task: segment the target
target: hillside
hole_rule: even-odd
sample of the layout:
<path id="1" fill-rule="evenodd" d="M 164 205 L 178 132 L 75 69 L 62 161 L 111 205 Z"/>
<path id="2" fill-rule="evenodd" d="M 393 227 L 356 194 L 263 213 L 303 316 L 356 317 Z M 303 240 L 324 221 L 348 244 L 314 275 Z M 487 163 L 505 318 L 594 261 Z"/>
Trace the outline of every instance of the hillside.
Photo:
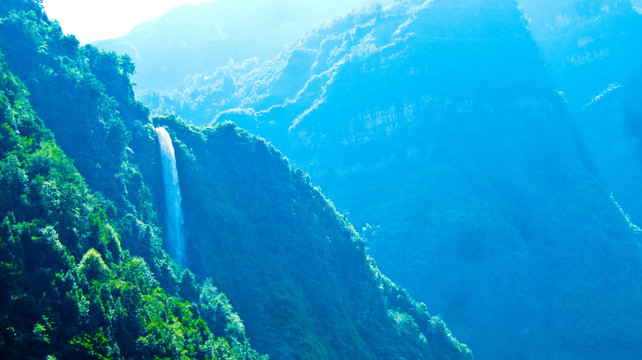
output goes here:
<path id="1" fill-rule="evenodd" d="M 270 146 L 227 123 L 211 128 L 200 129 L 189 127 L 171 117 L 154 119 L 155 124 L 169 128 L 175 145 L 185 215 L 186 265 L 198 275 L 212 275 L 214 280 L 228 296 L 246 322 L 246 328 L 257 348 L 277 358 L 328 359 L 461 358 L 466 352 L 450 336 L 440 319 L 429 316 L 423 304 L 416 303 L 378 271 L 373 260 L 366 256 L 364 244 L 348 222 L 338 214 L 318 190 L 310 186 L 310 179 L 299 170 L 294 171 L 280 153 Z"/>
<path id="2" fill-rule="evenodd" d="M 360 230 L 369 250 L 385 274 L 442 314 L 458 337 L 471 346 L 478 359 L 638 358 L 642 341 L 637 336 L 642 325 L 634 315 L 641 296 L 640 230 L 628 220 L 619 204 L 636 197 L 610 197 L 612 191 L 600 174 L 599 165 L 576 123 L 578 114 L 558 91 L 555 75 L 545 63 L 516 1 L 481 2 L 469 0 L 443 1 L 403 1 L 387 8 L 370 8 L 344 17 L 307 35 L 282 54 L 251 69 L 232 64 L 195 77 L 183 92 L 150 92 L 141 97 L 157 113 L 174 111 L 195 124 L 231 120 L 270 141 L 311 177 Z"/>
<path id="3" fill-rule="evenodd" d="M 417 303 L 380 273 L 373 260 L 365 256 L 364 243 L 300 170 L 294 170 L 274 148 L 229 124 L 203 129 L 192 128 L 173 117 L 149 119 L 147 109 L 134 98 L 130 77 L 134 69 L 130 58 L 102 52 L 91 46 L 79 47 L 75 37 L 63 35 L 57 24 L 49 21 L 37 1 L 12 1 L 0 4 L 0 48 L 7 65 L 2 67 L 2 185 L 2 231 L 0 235 L 1 264 L 11 277 L 3 278 L 0 319 L 3 325 L 0 349 L 11 358 L 138 358 L 259 359 L 263 353 L 278 359 L 471 359 L 470 350 L 456 341 L 441 319 L 429 315 L 424 304 Z M 164 189 L 158 143 L 154 127 L 165 126 L 174 139 L 184 201 L 187 270 L 179 267 L 166 253 Z"/>
<path id="4" fill-rule="evenodd" d="M 202 286 L 193 284 L 193 275 L 185 271 L 176 277 L 179 288 L 191 287 L 200 296 L 191 303 L 182 298 L 183 291 L 163 288 L 144 259 L 132 256 L 130 252 L 122 247 L 109 204 L 101 195 L 91 191 L 73 165 L 72 161 L 66 157 L 30 106 L 24 85 L 12 74 L 0 55 L 0 108 L 2 116 L 0 135 L 0 212 L 3 218 L 0 228 L 0 268 L 2 272 L 0 306 L 0 349 L 5 359 L 46 358 L 104 359 L 199 358 L 241 359 L 241 349 L 245 351 L 244 358 L 259 359 L 258 355 L 249 345 L 242 329 L 242 324 L 223 295 L 209 283 Z M 159 247 L 151 247 L 155 259 L 172 262 Z M 234 328 L 236 332 L 211 331 L 209 327 Z M 192 283 L 185 281 L 192 276 Z"/>

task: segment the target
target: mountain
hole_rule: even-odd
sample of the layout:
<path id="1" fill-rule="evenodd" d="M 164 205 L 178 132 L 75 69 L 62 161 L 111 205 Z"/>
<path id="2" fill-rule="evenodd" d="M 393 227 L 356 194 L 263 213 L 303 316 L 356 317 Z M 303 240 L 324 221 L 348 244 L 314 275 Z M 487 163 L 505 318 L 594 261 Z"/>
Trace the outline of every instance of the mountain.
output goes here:
<path id="1" fill-rule="evenodd" d="M 2 272 L 0 306 L 0 348 L 5 359 L 44 358 L 109 359 L 113 358 L 140 359 L 166 357 L 177 358 L 219 358 L 240 359 L 240 349 L 245 349 L 245 358 L 258 359 L 258 354 L 249 346 L 241 323 L 224 296 L 210 284 L 191 288 L 201 296 L 193 303 L 186 301 L 176 291 L 162 288 L 144 259 L 133 256 L 121 246 L 121 238 L 116 231 L 117 224 L 110 215 L 110 204 L 100 195 L 91 191 L 73 165 L 56 144 L 50 131 L 46 129 L 29 104 L 28 93 L 20 80 L 13 76 L 5 63 L 0 61 L 0 107 L 2 115 L 0 162 L 0 212 L 3 218 L 0 228 L 0 268 Z M 235 329 L 235 331 L 213 333 L 207 325 Z M 160 248 L 156 248 L 156 260 L 169 260 Z M 194 278 L 188 271 L 182 272 L 173 265 L 185 279 Z M 189 281 L 180 281 L 180 288 L 190 285 Z"/>
<path id="2" fill-rule="evenodd" d="M 286 46 L 328 19 L 372 1 L 366 0 L 341 1 L 337 0 L 294 2 L 283 0 L 252 0 L 244 2 L 243 11 L 239 10 L 237 2 L 230 0 L 217 0 L 195 5 L 185 5 L 172 10 L 158 19 L 141 24 L 121 38 L 99 41 L 95 44 L 100 48 L 131 56 L 138 70 L 133 76 L 133 80 L 137 85 L 137 90 L 156 89 L 170 91 L 181 86 L 183 82 L 190 79 L 193 75 L 233 63 L 240 64 L 247 60 L 252 64 L 269 59 L 279 54 Z"/>
<path id="3" fill-rule="evenodd" d="M 86 161 L 97 158 L 104 164 L 117 159 L 126 167 L 132 165 L 123 157 L 110 156 L 100 144 L 70 139 L 60 142 L 78 158 L 68 158 L 56 141 L 66 135 L 105 134 L 105 127 L 123 127 L 112 106 L 117 102 L 106 93 L 107 80 L 131 90 L 127 77 L 110 61 L 117 60 L 114 54 L 104 54 L 91 47 L 79 48 L 75 38 L 64 36 L 57 25 L 49 22 L 37 1 L 14 1 L 0 5 L 0 112 L 2 119 L 0 143 L 0 264 L 2 274 L 0 298 L 0 349 L 5 359 L 43 358 L 108 359 L 194 358 L 263 359 L 250 345 L 243 330 L 243 324 L 223 294 L 208 281 L 198 285 L 190 271 L 178 268 L 161 247 L 160 228 L 145 217 L 153 214 L 146 193 L 150 190 L 141 183 L 134 187 L 137 171 L 130 167 L 134 180 L 121 178 L 120 184 L 138 192 L 138 205 L 119 203 L 92 189 L 88 182 L 111 191 L 110 181 L 99 177 L 109 175 L 110 167 Z M 73 164 L 91 168 L 84 179 Z M 48 130 L 39 115 L 44 115 L 57 131 Z M 90 67 L 103 64 L 102 80 Z M 12 70 L 17 70 L 31 87 L 32 94 Z M 99 121 L 99 116 L 105 116 L 111 122 Z M 39 111 L 32 106 L 31 101 L 40 106 Z"/>
<path id="4" fill-rule="evenodd" d="M 174 111 L 195 124 L 229 120 L 266 138 L 309 175 L 361 231 L 367 247 L 385 274 L 445 316 L 454 332 L 473 349 L 478 359 L 638 358 L 642 341 L 637 335 L 642 325 L 635 315 L 641 296 L 640 230 L 629 220 L 599 174 L 599 163 L 594 160 L 569 102 L 557 91 L 555 76 L 547 66 L 515 1 L 484 2 L 469 0 L 445 1 L 399 1 L 389 8 L 375 7 L 345 16 L 307 35 L 282 54 L 253 68 L 232 64 L 195 77 L 182 91 L 145 93 L 141 98 L 156 113 Z"/>
<path id="5" fill-rule="evenodd" d="M 642 83 L 642 52 L 638 42 L 642 35 L 642 15 L 631 6 L 630 1 L 537 1 L 521 0 L 520 4 L 530 19 L 530 27 L 534 37 L 542 51 L 557 88 L 565 93 L 569 108 L 574 115 L 580 136 L 591 156 L 600 179 L 635 223 L 642 223 L 642 141 L 640 128 L 642 112 L 638 104 L 642 101 L 639 90 Z"/>
<path id="6" fill-rule="evenodd" d="M 39 2 L 14 0 L 0 4 L 0 51 L 3 55 L 0 101 L 3 119 L 1 130 L 0 255 L 3 273 L 0 303 L 0 348 L 7 358 L 118 358 L 137 359 L 170 358 L 262 359 L 267 355 L 281 359 L 471 359 L 470 349 L 456 341 L 439 316 L 429 316 L 424 303 L 417 303 L 385 277 L 365 252 L 364 243 L 301 170 L 295 170 L 273 147 L 228 123 L 212 128 L 194 128 L 173 117 L 149 119 L 149 111 L 134 98 L 130 77 L 134 68 L 130 58 L 100 51 L 89 45 L 80 47 L 75 37 L 63 35 L 58 25 L 48 19 Z M 168 211 L 156 127 L 165 127 L 173 139 L 183 201 L 186 258 L 172 260 L 165 249 L 169 248 L 168 227 L 160 221 Z M 181 268 L 175 260 L 190 267 Z"/>

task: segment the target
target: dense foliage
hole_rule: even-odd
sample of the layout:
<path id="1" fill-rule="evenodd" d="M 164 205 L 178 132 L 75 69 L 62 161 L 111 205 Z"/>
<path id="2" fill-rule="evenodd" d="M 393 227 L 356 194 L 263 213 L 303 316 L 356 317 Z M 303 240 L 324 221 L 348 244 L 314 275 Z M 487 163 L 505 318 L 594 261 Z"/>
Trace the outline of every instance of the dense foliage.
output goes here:
<path id="1" fill-rule="evenodd" d="M 132 134 L 149 138 L 150 155 L 158 155 L 146 108 L 134 100 L 129 77 L 134 68 L 129 58 L 101 52 L 90 46 L 79 48 L 74 36 L 64 36 L 57 24 L 49 21 L 36 1 L 4 2 L 0 8 L 0 46 L 8 64 L 2 63 L 2 104 L 3 108 L 2 159 L 3 268 L 7 269 L 2 295 L 3 347 L 12 358 L 39 357 L 49 354 L 63 358 L 155 358 L 259 358 L 245 337 L 242 323 L 223 295 L 209 282 L 199 285 L 189 271 L 179 269 L 163 249 L 151 194 L 133 160 L 137 144 L 130 144 Z M 45 125 L 55 133 L 63 148 L 74 160 L 73 164 L 53 140 L 52 132 L 44 128 L 36 113 L 45 119 Z M 25 86 L 9 69 L 25 80 Z M 87 184 L 74 165 L 86 176 Z M 94 194 L 88 186 L 101 191 Z"/>
<path id="2" fill-rule="evenodd" d="M 110 204 L 99 195 L 92 193 L 69 159 L 65 156 L 29 105 L 27 92 L 21 82 L 9 72 L 3 61 L 0 65 L 0 113 L 2 117 L 0 132 L 0 210 L 3 218 L 0 227 L 0 271 L 2 275 L 0 306 L 0 345 L 4 358 L 147 359 L 160 358 L 183 359 L 225 359 L 248 358 L 241 352 L 246 344 L 229 344 L 225 338 L 217 338 L 208 326 L 223 328 L 217 333 L 221 336 L 230 335 L 230 339 L 243 339 L 243 327 L 231 310 L 224 296 L 210 285 L 198 286 L 189 272 L 185 271 L 178 285 L 180 289 L 169 294 L 162 288 L 143 259 L 132 255 L 121 247 L 120 239 L 108 216 Z M 194 300 L 194 305 L 180 297 L 178 293 Z M 209 323 L 198 316 L 202 311 Z"/>

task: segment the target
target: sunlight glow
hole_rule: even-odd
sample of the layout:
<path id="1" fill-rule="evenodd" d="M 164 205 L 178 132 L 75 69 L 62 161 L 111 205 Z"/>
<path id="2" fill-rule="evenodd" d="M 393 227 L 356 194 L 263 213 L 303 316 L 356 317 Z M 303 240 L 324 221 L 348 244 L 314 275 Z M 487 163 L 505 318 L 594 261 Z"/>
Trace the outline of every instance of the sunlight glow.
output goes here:
<path id="1" fill-rule="evenodd" d="M 180 5 L 201 3 L 208 0 L 75 0 L 43 0 L 43 5 L 48 16 L 59 21 L 64 32 L 68 34 L 74 34 L 82 44 L 98 40 L 119 37 L 124 35 L 137 25 L 143 22 L 157 18 L 172 8 Z"/>
<path id="2" fill-rule="evenodd" d="M 174 7 L 189 4 L 193 5 L 211 1 L 222 1 L 220 0 L 42 0 L 46 13 L 52 19 L 57 19 L 65 34 L 74 34 L 82 44 L 96 41 L 115 38 L 123 36 L 140 23 L 158 18 Z M 327 17 L 324 21 L 344 14 L 354 9 L 376 3 L 391 4 L 394 0 L 298 0 L 285 12 L 274 14 L 266 14 L 266 16 L 279 16 L 285 18 L 292 16 L 299 11 L 309 11 L 316 12 L 318 17 Z M 240 12 L 244 11 L 244 6 L 250 6 L 246 3 L 238 2 Z M 265 0 L 266 4 L 270 0 Z"/>

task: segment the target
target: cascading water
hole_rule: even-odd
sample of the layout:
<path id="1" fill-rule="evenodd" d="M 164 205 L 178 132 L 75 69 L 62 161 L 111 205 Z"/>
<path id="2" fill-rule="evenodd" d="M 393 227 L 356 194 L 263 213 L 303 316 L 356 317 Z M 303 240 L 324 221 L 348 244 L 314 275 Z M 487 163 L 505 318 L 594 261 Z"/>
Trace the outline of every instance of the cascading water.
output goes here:
<path id="1" fill-rule="evenodd" d="M 168 250 L 170 254 L 179 265 L 182 266 L 185 254 L 185 246 L 182 228 L 184 223 L 181 203 L 182 201 L 177 170 L 174 150 L 171 138 L 166 129 L 162 127 L 155 128 L 159 142 L 162 161 L 163 176 L 165 191 L 166 213 L 167 237 Z"/>

